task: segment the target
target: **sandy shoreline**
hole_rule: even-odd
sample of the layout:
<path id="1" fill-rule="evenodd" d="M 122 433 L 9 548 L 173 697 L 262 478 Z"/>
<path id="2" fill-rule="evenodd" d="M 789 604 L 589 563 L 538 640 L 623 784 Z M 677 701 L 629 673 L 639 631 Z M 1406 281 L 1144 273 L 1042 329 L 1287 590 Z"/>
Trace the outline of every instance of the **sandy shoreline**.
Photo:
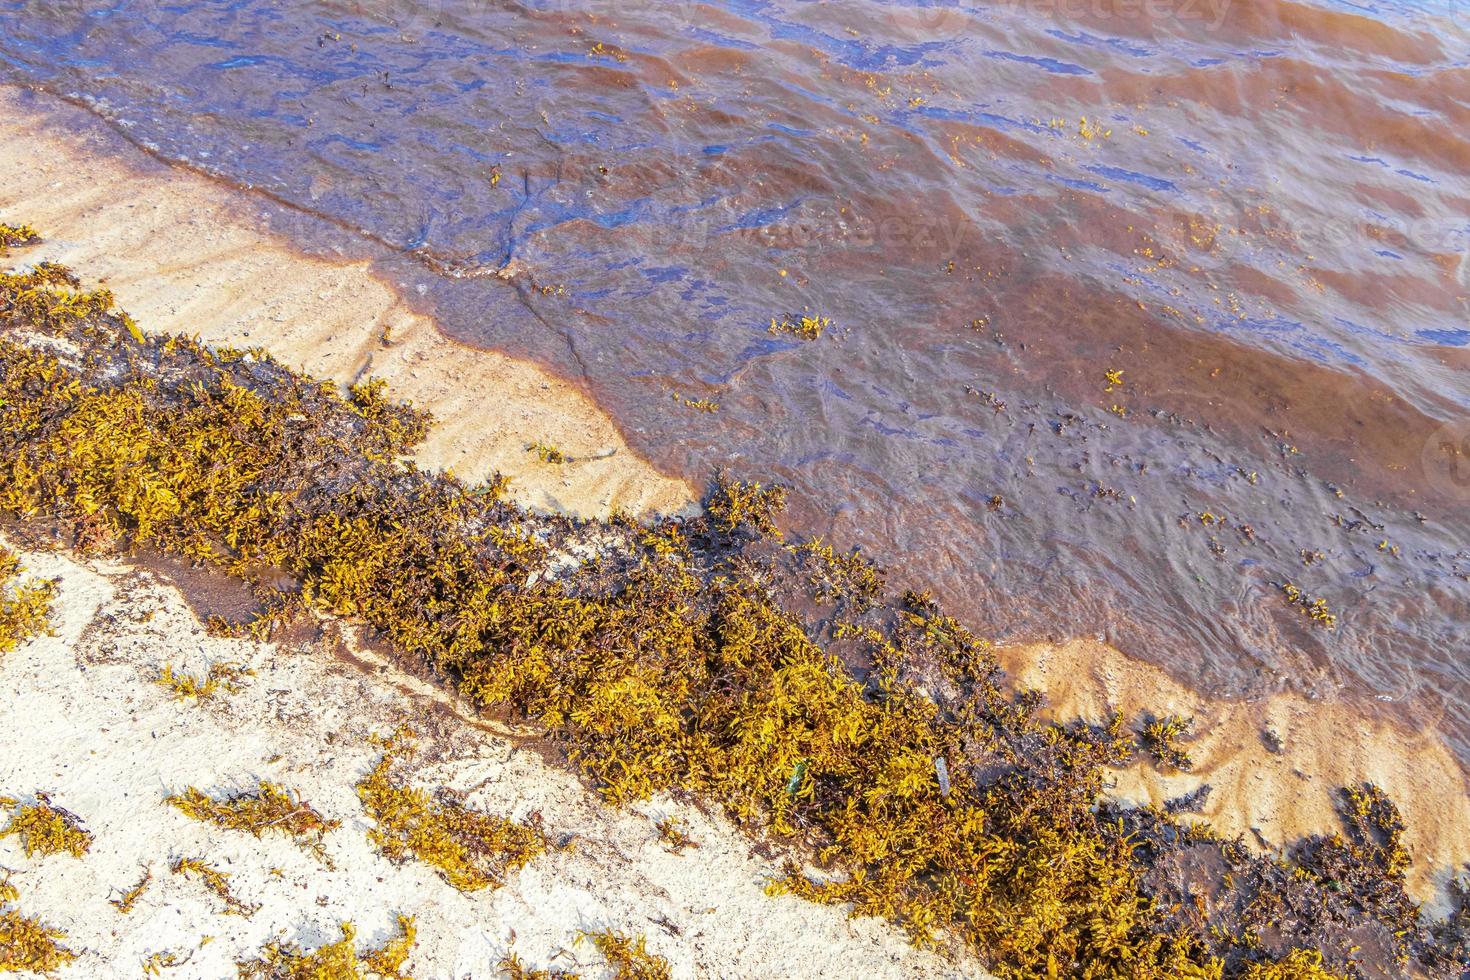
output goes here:
<path id="1" fill-rule="evenodd" d="M 0 695 L 22 724 L 0 779 L 0 793 L 55 792 L 60 803 L 91 817 L 99 839 L 96 862 L 30 861 L 4 843 L 0 864 L 18 869 L 23 909 L 64 927 L 93 960 L 75 975 L 135 975 L 138 962 L 165 943 L 195 950 L 198 975 L 214 975 L 276 933 L 313 945 L 336 938 L 336 922 L 351 917 L 369 940 L 387 937 L 395 914 L 421 911 L 422 977 L 451 977 L 468 955 L 480 977 L 516 936 L 516 952 L 542 966 L 580 929 L 603 924 L 644 932 L 683 976 L 942 976 L 960 969 L 909 947 L 897 929 L 791 899 L 770 900 L 759 887 L 774 865 L 728 825 L 665 801 L 614 812 L 573 779 L 468 719 L 443 714 L 449 696 L 362 649 L 341 660 L 326 646 L 287 647 L 207 637 L 175 589 L 127 566 L 31 554 L 32 571 L 62 577 L 59 636 L 36 641 L 0 662 Z M 24 95 L 0 87 L 0 218 L 34 223 L 51 241 L 21 260 L 54 259 L 111 288 L 146 329 L 197 334 L 208 343 L 266 347 L 288 364 L 343 382 L 372 374 L 439 418 L 418 461 L 475 480 L 501 470 L 521 503 L 591 517 L 617 507 L 647 515 L 689 508 L 692 490 L 635 457 L 608 418 L 569 385 L 526 363 L 449 343 L 362 264 L 338 264 L 304 256 L 253 223 L 244 196 L 130 150 L 82 111 L 48 99 L 45 129 Z M 1165 775 L 1146 764 L 1121 772 L 1113 792 L 1121 800 L 1161 803 L 1210 783 L 1203 818 L 1261 850 L 1339 828 L 1332 791 L 1368 779 L 1383 786 L 1403 810 L 1415 861 L 1410 890 L 1431 901 L 1470 855 L 1470 801 L 1463 772 L 1438 735 L 1366 721 L 1341 706 L 1282 696 L 1259 705 L 1209 701 L 1110 647 L 1080 641 L 1006 651 L 1002 660 L 1020 685 L 1045 689 L 1057 717 L 1176 712 L 1196 718 L 1195 772 Z M 460 897 L 422 867 L 394 868 L 372 855 L 353 822 L 352 784 L 374 754 L 363 738 L 413 714 L 427 719 L 441 759 L 425 777 L 468 790 L 489 808 L 519 817 L 531 812 L 597 846 L 553 855 L 490 899 Z M 342 818 L 342 872 L 317 899 L 316 868 L 290 848 L 210 834 L 157 806 L 159 797 L 185 782 L 224 789 L 260 776 L 281 779 Z M 220 941 L 199 947 L 210 903 L 182 882 L 167 881 L 122 925 L 103 902 L 110 888 L 130 884 L 143 860 L 166 880 L 165 862 L 191 846 L 227 856 L 243 888 L 264 904 L 259 923 L 214 925 Z M 240 694 L 215 707 L 179 706 L 149 679 L 166 661 L 197 673 L 215 661 L 248 661 L 259 673 Z M 678 809 L 702 848 L 676 858 L 659 848 L 651 818 Z M 549 467 L 524 450 L 533 441 L 551 443 L 585 462 Z M 651 922 L 660 915 L 682 928 L 678 936 Z M 1268 727 L 1282 740 L 1277 753 L 1261 737 Z"/>
<path id="2" fill-rule="evenodd" d="M 271 939 L 292 940 L 309 949 L 339 938 L 338 923 L 355 922 L 363 947 L 392 937 L 397 914 L 415 916 L 419 938 L 409 971 L 421 980 L 498 977 L 494 965 L 512 949 L 530 966 L 585 969 L 588 977 L 603 976 L 596 953 L 572 941 L 577 931 L 610 928 L 646 935 L 650 950 L 668 959 L 677 977 L 975 977 L 977 968 L 911 948 L 901 930 L 875 919 L 848 920 L 843 910 L 763 893 L 764 882 L 780 873 L 779 860 L 759 856 L 753 838 L 691 806 L 660 798 L 618 811 L 606 806 L 571 774 L 476 721 L 443 690 L 409 675 L 329 624 L 325 641 L 266 643 L 209 636 L 177 587 L 153 573 L 113 561 L 81 562 L 55 554 L 22 553 L 29 574 L 61 579 L 54 636 L 35 639 L 0 659 L 0 705 L 12 723 L 0 767 L 0 792 L 27 800 L 38 790 L 81 817 L 96 839 L 88 855 L 25 856 L 15 838 L 0 839 L 0 866 L 13 870 L 18 909 L 68 933 L 63 943 L 81 956 L 62 976 L 136 978 L 151 955 L 170 952 L 187 961 L 162 977 L 224 977 Z M 393 865 L 374 849 L 354 787 L 380 754 L 367 737 L 388 734 L 407 721 L 421 734 L 409 777 L 417 784 L 463 791 L 466 804 L 520 821 L 539 813 L 549 839 L 573 844 L 533 860 L 497 890 L 461 894 L 421 862 Z M 342 826 L 325 837 L 330 869 L 286 840 L 207 827 L 165 805 L 162 798 L 191 784 L 216 795 L 251 787 L 261 778 L 285 784 Z M 238 691 L 201 702 L 178 701 L 154 680 L 165 664 L 197 676 L 219 662 L 253 669 Z M 226 873 L 238 898 L 261 909 L 250 917 L 221 916 L 219 902 L 197 883 L 168 873 L 175 858 L 201 856 Z M 698 846 L 677 856 L 664 847 L 655 824 L 666 816 L 682 819 Z M 123 916 L 107 902 L 136 882 L 146 866 L 154 877 L 131 913 Z"/>
<path id="3" fill-rule="evenodd" d="M 234 976 L 234 963 L 275 938 L 310 948 L 337 939 L 339 922 L 354 921 L 363 947 L 391 937 L 398 914 L 416 916 L 419 940 L 409 966 L 418 978 L 489 977 L 509 950 L 530 966 L 600 972 L 596 954 L 572 941 L 577 931 L 608 927 L 643 935 L 679 977 L 835 976 L 935 977 L 977 974 L 912 947 L 902 931 L 878 920 L 849 920 L 843 910 L 764 894 L 781 864 L 727 822 L 665 799 L 618 811 L 605 806 L 569 772 L 499 736 L 446 693 L 344 640 L 291 647 L 208 636 L 178 590 L 153 574 L 114 562 L 83 563 L 58 555 L 24 553 L 29 574 L 60 578 L 56 636 L 35 640 L 0 661 L 0 696 L 17 725 L 0 771 L 0 789 L 23 799 L 40 790 L 84 818 L 98 841 L 86 858 L 25 858 L 14 838 L 0 842 L 0 866 L 15 869 L 16 908 L 68 933 L 63 943 L 82 956 L 63 975 L 135 977 L 154 954 L 173 954 L 183 962 L 162 976 Z M 692 489 L 635 457 L 608 418 L 569 385 L 522 361 L 450 343 L 360 263 L 338 264 L 304 256 L 251 221 L 251 203 L 200 176 L 164 166 L 126 145 L 78 109 L 47 99 L 47 123 L 21 103 L 38 97 L 0 89 L 0 217 L 45 228 L 46 242 L 16 260 L 61 262 L 115 293 L 146 330 L 198 334 L 206 343 L 265 347 L 288 365 L 345 383 L 371 374 L 437 418 L 417 462 L 476 481 L 501 471 L 521 504 L 592 518 L 618 507 L 643 516 L 691 507 Z M 394 866 L 372 851 L 353 786 L 376 756 L 367 736 L 387 733 L 407 719 L 422 731 L 420 781 L 468 791 L 466 802 L 517 819 L 539 812 L 550 835 L 575 839 L 576 847 L 540 858 L 499 891 L 462 896 L 421 865 Z M 163 796 L 189 783 L 224 793 L 262 778 L 280 781 L 344 824 L 327 842 L 337 870 L 329 872 L 284 841 L 208 830 L 162 805 Z M 240 692 L 202 705 L 180 704 L 152 680 L 165 664 L 199 676 L 215 663 L 244 664 L 257 672 Z M 174 858 L 206 853 L 259 913 L 221 920 L 208 892 L 167 872 Z M 668 815 L 684 820 L 699 847 L 676 856 L 663 848 L 654 824 Z M 126 918 L 108 905 L 145 867 L 155 880 Z M 524 450 L 532 440 L 551 444 L 586 461 L 549 467 Z"/>
<path id="4" fill-rule="evenodd" d="M 432 411 L 437 421 L 417 456 L 428 469 L 450 469 L 472 483 L 499 472 L 510 478 L 513 498 L 530 507 L 588 517 L 605 516 L 616 507 L 637 515 L 676 513 L 690 507 L 695 494 L 684 481 L 661 474 L 629 448 L 611 420 L 571 385 L 526 362 L 453 343 L 372 273 L 368 262 L 334 263 L 304 255 L 264 227 L 260 210 L 250 198 L 189 171 L 160 164 L 116 135 L 86 111 L 52 98 L 0 85 L 0 215 L 43 228 L 47 242 L 26 252 L 25 261 L 53 260 L 75 268 L 87 286 L 106 285 L 147 330 L 197 335 L 208 344 L 265 348 L 289 366 L 345 384 L 370 375 L 388 381 L 397 397 Z M 535 441 L 555 446 L 574 460 L 557 466 L 543 463 L 526 448 Z"/>
<path id="5" fill-rule="evenodd" d="M 1209 699 L 1173 680 L 1165 671 L 1090 639 L 1057 645 L 1041 644 L 1000 651 L 1002 663 L 1017 685 L 1045 691 L 1053 717 L 1103 722 L 1114 711 L 1135 719 L 1148 712 L 1194 718 L 1194 735 L 1186 746 L 1196 765 L 1189 773 L 1165 773 L 1147 762 L 1119 771 L 1109 795 L 1116 800 L 1159 805 L 1208 785 L 1212 790 L 1197 816 L 1228 837 L 1240 837 L 1255 850 L 1271 850 L 1313 834 L 1335 832 L 1342 828 L 1335 807 L 1339 788 L 1373 781 L 1397 803 L 1407 826 L 1405 842 L 1415 861 L 1409 872 L 1408 891 L 1432 910 L 1443 911 L 1449 882 L 1470 860 L 1470 801 L 1462 768 L 1431 725 L 1413 733 L 1383 721 L 1364 719 L 1348 706 L 1282 693 L 1260 703 Z"/>

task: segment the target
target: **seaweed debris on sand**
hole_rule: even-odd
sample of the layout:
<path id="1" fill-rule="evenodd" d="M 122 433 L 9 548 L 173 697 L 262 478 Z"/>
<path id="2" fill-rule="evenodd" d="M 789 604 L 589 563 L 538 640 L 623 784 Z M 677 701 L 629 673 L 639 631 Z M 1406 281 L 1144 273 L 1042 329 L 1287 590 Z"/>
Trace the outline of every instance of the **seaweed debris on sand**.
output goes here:
<path id="1" fill-rule="evenodd" d="M 0 84 L 0 214 L 24 209 L 49 238 L 31 255 L 84 268 L 148 327 L 197 337 L 207 344 L 247 347 L 266 341 L 279 361 L 323 379 L 350 384 L 369 374 L 389 380 L 398 399 L 409 400 L 433 416 L 433 424 L 413 449 L 420 465 L 478 482 L 499 471 L 515 479 L 511 496 L 520 504 L 582 516 L 607 516 L 613 509 L 644 515 L 692 511 L 694 492 L 684 481 L 660 472 L 628 447 L 614 422 L 574 385 L 524 360 L 455 343 L 375 272 L 383 253 L 366 247 L 348 259 L 304 254 L 278 231 L 282 218 L 200 172 L 158 162 L 97 122 L 92 114 L 53 97 Z M 553 443 L 578 460 L 574 466 L 547 467 L 523 450 L 529 438 Z"/>
<path id="2" fill-rule="evenodd" d="M 456 694 L 413 671 L 359 627 L 328 618 L 297 623 L 270 641 L 211 632 L 202 613 L 232 584 L 221 575 L 144 562 L 20 549 L 29 573 L 57 581 L 53 625 L 0 660 L 0 713 L 15 719 L 0 761 L 0 791 L 31 799 L 39 789 L 82 820 L 94 837 L 85 855 L 26 853 L 19 835 L 1 838 L 0 969 L 21 965 L 62 978 L 233 978 L 242 967 L 267 976 L 357 977 L 398 962 L 404 976 L 496 978 L 513 962 L 529 977 L 613 975 L 585 933 L 621 936 L 668 962 L 675 977 L 865 976 L 879 980 L 953 980 L 984 975 L 972 958 L 951 962 L 909 946 L 900 931 L 877 919 L 849 921 L 838 908 L 766 896 L 761 884 L 780 872 L 780 860 L 728 821 L 669 795 L 621 809 L 607 806 L 526 727 L 476 715 Z M 249 668 L 241 683 L 205 701 L 180 701 L 153 680 L 167 659 L 193 671 L 211 660 Z M 502 814 L 545 835 L 548 847 L 536 853 L 477 815 Z M 204 821 L 170 803 L 169 794 L 192 784 L 208 790 Z M 698 841 L 698 852 L 673 853 L 659 825 L 672 820 Z M 493 871 L 498 887 L 460 891 L 449 873 Z M 411 753 L 398 732 L 406 724 L 416 733 Z M 384 741 L 400 746 L 385 770 Z M 257 795 L 265 781 L 290 790 Z M 344 923 L 355 928 L 354 942 L 343 944 Z"/>
<path id="3" fill-rule="evenodd" d="M 1112 772 L 1104 796 L 1120 805 L 1173 809 L 1185 822 L 1205 821 L 1220 835 L 1243 840 L 1251 849 L 1268 852 L 1279 844 L 1329 831 L 1339 824 L 1342 799 L 1336 788 L 1368 781 L 1380 787 L 1397 801 L 1404 816 L 1403 845 L 1415 858 L 1405 873 L 1408 893 L 1438 915 L 1453 908 L 1452 872 L 1466 861 L 1470 829 L 1465 772 L 1433 724 L 1410 730 L 1364 712 L 1361 706 L 1344 700 L 1315 698 L 1288 689 L 1256 702 L 1213 697 L 1180 684 L 1164 671 L 1093 639 L 1079 638 L 1060 644 L 1032 644 L 997 649 L 1000 662 L 1015 685 L 1047 692 L 1043 716 L 1054 720 L 1081 719 L 1099 723 L 1120 713 L 1142 731 L 1150 720 L 1193 719 L 1189 732 L 1176 742 L 1192 763 L 1187 772 L 1166 764 L 1131 765 Z"/>
<path id="4" fill-rule="evenodd" d="M 285 368 L 262 350 L 213 349 L 183 337 L 144 336 L 105 292 L 80 292 L 70 271 L 44 264 L 0 278 L 0 510 L 28 524 L 46 520 L 84 551 L 157 549 L 249 579 L 285 572 L 311 609 L 364 622 L 400 650 L 424 660 L 475 706 L 535 721 L 613 804 L 676 791 L 716 803 L 751 829 L 808 849 L 820 879 L 793 860 L 773 888 L 902 923 L 916 943 L 973 949 L 1002 977 L 1311 977 L 1388 975 L 1406 969 L 1437 977 L 1459 976 L 1467 966 L 1466 913 L 1431 922 L 1406 892 L 1402 819 L 1376 786 L 1342 787 L 1342 833 L 1303 840 L 1277 861 L 1154 807 L 1122 809 L 1101 799 L 1106 775 L 1139 750 L 1121 715 L 1101 725 L 1043 720 L 1039 696 L 1010 689 L 992 650 L 920 593 L 875 603 L 813 568 L 823 553 L 788 542 L 778 529 L 782 494 L 721 477 L 711 496 L 711 516 L 644 526 L 622 516 L 596 523 L 535 514 L 511 503 L 498 480 L 475 487 L 404 461 L 427 428 L 423 417 L 368 381 L 346 393 Z"/>

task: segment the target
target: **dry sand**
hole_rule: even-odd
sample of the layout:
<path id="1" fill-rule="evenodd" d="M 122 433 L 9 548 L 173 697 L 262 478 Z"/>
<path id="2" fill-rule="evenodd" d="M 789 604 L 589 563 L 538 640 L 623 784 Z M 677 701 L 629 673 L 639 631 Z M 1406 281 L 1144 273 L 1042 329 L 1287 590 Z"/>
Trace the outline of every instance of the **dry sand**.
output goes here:
<path id="1" fill-rule="evenodd" d="M 764 883 L 780 869 L 728 822 L 663 798 L 618 811 L 606 806 L 564 769 L 471 716 L 447 694 L 346 639 L 336 656 L 325 641 L 278 645 L 208 636 L 181 592 L 155 574 L 112 561 L 83 563 L 59 555 L 22 553 L 30 574 L 61 578 L 55 636 L 36 639 L 0 659 L 0 711 L 7 720 L 6 750 L 0 754 L 0 793 L 27 800 L 39 790 L 82 818 L 96 840 L 85 858 L 25 856 L 15 837 L 0 840 L 0 867 L 13 869 L 19 910 L 66 931 L 65 945 L 82 955 L 61 977 L 136 979 L 153 953 L 175 953 L 184 963 L 160 977 L 233 977 L 235 964 L 272 940 L 294 941 L 309 949 L 336 940 L 343 920 L 358 925 L 360 947 L 379 945 L 394 933 L 396 914 L 415 916 L 420 938 L 408 970 L 420 980 L 497 977 L 494 965 L 512 949 L 530 966 L 580 968 L 589 979 L 609 975 L 589 946 L 573 943 L 577 931 L 609 928 L 646 935 L 650 950 L 669 959 L 677 977 L 801 977 L 928 978 L 983 975 L 974 963 L 951 964 L 910 946 L 901 932 L 876 919 L 849 920 L 841 909 L 763 894 Z M 549 839 L 574 844 L 538 857 L 498 890 L 460 894 L 422 863 L 391 864 L 374 849 L 354 786 L 379 758 L 368 736 L 389 733 L 406 721 L 422 733 L 410 772 L 414 784 L 463 790 L 465 803 L 521 821 L 539 812 Z M 162 801 L 191 783 L 212 794 L 251 788 L 262 778 L 285 784 L 342 826 L 325 837 L 331 870 L 281 837 L 253 837 L 196 823 Z M 182 703 L 154 680 L 165 664 L 196 676 L 222 661 L 254 669 L 238 692 Z M 225 872 L 238 898 L 261 907 L 250 919 L 227 915 L 198 882 L 169 874 L 174 859 L 198 856 Z M 684 820 L 698 847 L 675 856 L 664 847 L 654 824 L 666 816 Z M 107 901 L 137 882 L 146 867 L 154 877 L 130 915 L 121 914 Z"/>
<path id="2" fill-rule="evenodd" d="M 451 342 L 371 271 L 369 262 L 333 262 L 305 256 L 265 227 L 265 213 L 244 193 L 227 188 L 198 173 L 160 163 L 123 140 L 88 112 L 51 97 L 0 86 L 0 220 L 34 225 L 48 241 L 23 255 L 28 263 L 48 259 L 69 265 L 90 285 L 105 284 L 145 330 L 196 335 L 209 344 L 265 348 L 288 365 L 344 384 L 372 375 L 388 381 L 394 394 L 432 412 L 438 420 L 418 455 L 419 463 L 478 482 L 498 471 L 511 478 L 514 498 L 528 506 L 583 516 L 604 516 L 616 506 L 639 516 L 688 510 L 694 497 L 686 482 L 660 474 L 628 448 L 613 422 L 573 386 L 529 363 Z M 548 465 L 526 450 L 533 441 L 556 446 L 575 461 Z"/>
<path id="3" fill-rule="evenodd" d="M 1262 703 L 1213 700 L 1188 689 L 1159 669 L 1094 640 L 1076 640 L 1060 645 L 1043 644 L 1000 650 L 1002 663 L 1018 685 L 1045 691 L 1051 716 L 1103 721 L 1115 711 L 1135 720 L 1147 712 L 1193 716 L 1195 736 L 1185 745 L 1196 765 L 1189 773 L 1164 773 L 1148 763 L 1118 771 L 1110 795 L 1117 800 L 1161 805 L 1209 783 L 1213 789 L 1199 816 L 1227 836 L 1240 836 L 1255 849 L 1275 848 L 1309 835 L 1343 829 L 1334 807 L 1338 789 L 1368 781 L 1383 786 L 1401 810 L 1407 824 L 1406 844 L 1414 859 L 1409 884 L 1412 895 L 1436 909 L 1445 900 L 1447 883 L 1470 859 L 1470 797 L 1460 765 L 1432 727 L 1410 732 L 1387 722 L 1368 720 L 1344 704 L 1312 701 L 1295 694 L 1279 694 Z M 1278 752 L 1268 748 L 1269 732 L 1280 742 Z"/>

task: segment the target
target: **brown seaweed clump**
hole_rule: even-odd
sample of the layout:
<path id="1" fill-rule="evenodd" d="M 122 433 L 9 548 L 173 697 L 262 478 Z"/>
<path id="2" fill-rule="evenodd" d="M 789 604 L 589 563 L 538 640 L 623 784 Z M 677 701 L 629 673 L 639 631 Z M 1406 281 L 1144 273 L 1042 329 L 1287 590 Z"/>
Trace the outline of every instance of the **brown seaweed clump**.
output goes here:
<path id="1" fill-rule="evenodd" d="M 358 794 L 369 817 L 377 824 L 368 834 L 388 858 L 401 862 L 411 856 L 435 867 L 449 884 L 464 892 L 500 887 L 508 876 L 544 852 L 548 843 L 540 830 L 470 808 L 444 793 L 437 796 L 394 779 L 391 772 L 400 752 L 411 743 L 413 732 L 402 729 L 381 743 L 384 751 L 380 760 L 358 786 Z"/>
<path id="2" fill-rule="evenodd" d="M 320 859 L 324 859 L 323 836 L 339 826 L 339 821 L 327 819 L 308 803 L 297 798 L 287 789 L 277 784 L 262 780 L 256 789 L 216 800 L 191 785 L 183 793 L 169 796 L 164 801 L 193 819 L 208 822 L 222 828 L 245 831 L 258 838 L 269 832 L 283 834 L 297 845 Z"/>
<path id="3" fill-rule="evenodd" d="M 171 867 L 171 873 L 186 878 L 196 878 L 224 904 L 224 914 L 237 915 L 246 918 L 253 916 L 260 906 L 248 903 L 238 898 L 228 884 L 229 874 L 220 871 L 207 863 L 204 859 L 195 857 L 178 858 Z"/>
<path id="4" fill-rule="evenodd" d="M 45 856 L 66 852 L 77 858 L 83 857 L 93 844 L 93 834 L 82 826 L 81 818 L 71 812 L 52 804 L 47 793 L 37 793 L 35 803 L 20 805 L 15 799 L 0 799 L 0 805 L 13 808 L 9 823 L 0 833 L 0 837 L 18 836 L 27 857 L 38 853 Z"/>
<path id="5" fill-rule="evenodd" d="M 690 835 L 686 826 L 683 821 L 672 818 L 663 818 L 656 823 L 656 829 L 665 849 L 674 854 L 682 854 L 686 849 L 695 848 L 700 846 Z"/>
<path id="6" fill-rule="evenodd" d="M 46 631 L 48 627 L 51 609 L 57 587 L 51 582 L 28 581 L 23 584 L 16 584 L 21 568 L 17 555 L 0 546 L 0 655 L 10 652 L 29 639 Z"/>
<path id="7" fill-rule="evenodd" d="M 10 247 L 20 247 L 36 243 L 40 240 L 40 235 L 30 225 L 12 226 L 0 222 L 0 257 L 8 256 Z"/>
<path id="8" fill-rule="evenodd" d="M 160 685 L 173 693 L 175 700 L 184 701 L 191 699 L 202 701 L 211 699 L 222 690 L 235 694 L 240 688 L 240 680 L 254 672 L 232 664 L 217 663 L 211 665 L 203 676 L 175 672 L 171 664 L 165 664 L 156 681 Z"/>
<path id="9" fill-rule="evenodd" d="M 497 964 L 497 968 L 507 980 L 580 980 L 580 974 L 573 971 L 568 971 L 527 967 L 515 952 L 511 951 Z"/>
<path id="10" fill-rule="evenodd" d="M 788 489 L 780 485 L 764 486 L 759 483 L 747 483 L 731 479 L 725 473 L 717 474 L 715 488 L 705 501 L 705 508 L 714 527 L 724 534 L 733 535 L 744 528 L 779 537 L 781 533 L 775 522 L 776 517 L 786 506 Z"/>
<path id="11" fill-rule="evenodd" d="M 24 915 L 10 906 L 19 899 L 18 889 L 10 882 L 10 876 L 8 872 L 0 879 L 0 973 L 25 972 L 49 975 L 78 957 L 59 942 L 65 938 L 65 933 Z"/>
<path id="12" fill-rule="evenodd" d="M 109 903 L 115 907 L 119 914 L 127 915 L 131 913 L 139 900 L 152 881 L 152 868 L 145 867 L 142 875 L 136 883 L 127 889 L 120 892 L 119 896 L 114 899 L 109 899 Z"/>
<path id="13" fill-rule="evenodd" d="M 76 954 L 59 943 L 66 936 L 62 931 L 51 928 L 13 909 L 0 909 L 0 973 L 13 972 L 25 972 L 50 975 L 76 958 Z"/>
<path id="14" fill-rule="evenodd" d="M 1193 768 L 1193 760 L 1179 742 L 1188 737 L 1193 724 L 1192 719 L 1171 715 L 1146 722 L 1140 733 L 1143 747 L 1155 760 L 1162 767 L 1183 772 Z"/>
<path id="15" fill-rule="evenodd" d="M 578 941 L 588 940 L 612 969 L 614 980 L 669 980 L 672 972 L 666 959 L 648 951 L 644 937 L 628 935 L 616 930 L 602 930 L 578 935 Z"/>
<path id="16" fill-rule="evenodd" d="M 570 461 L 565 453 L 558 448 L 552 445 L 537 442 L 527 446 L 527 452 L 535 454 L 541 462 L 553 465 L 559 465 Z"/>
<path id="17" fill-rule="evenodd" d="M 822 601 L 843 604 L 851 613 L 862 614 L 875 607 L 881 599 L 883 588 L 883 573 L 857 553 L 841 554 L 819 537 L 792 547 L 793 554 L 803 558 L 810 570 L 808 582 L 816 598 Z"/>
<path id="18" fill-rule="evenodd" d="M 380 947 L 358 954 L 356 947 L 356 928 L 350 923 L 341 924 L 342 939 L 309 952 L 292 943 L 272 943 L 265 947 L 258 958 L 237 963 L 239 980 L 366 980 L 370 976 L 382 980 L 412 980 L 403 969 L 417 938 L 413 918 L 398 916 L 399 934 Z"/>
<path id="19" fill-rule="evenodd" d="M 1113 809 L 1101 800 L 1110 767 L 1137 763 L 1137 746 L 1119 718 L 1103 727 L 1043 720 L 1040 696 L 1010 688 L 989 646 L 922 594 L 874 595 L 877 580 L 824 545 L 785 547 L 777 524 L 787 491 L 720 476 L 700 518 L 643 528 L 624 518 L 592 523 L 535 515 L 506 500 L 501 481 L 475 488 L 404 461 L 427 422 L 374 385 L 342 391 L 286 369 L 261 351 L 214 350 L 182 337 L 144 337 L 104 293 L 82 293 L 69 271 L 43 268 L 0 276 L 0 515 L 45 519 L 90 547 L 163 550 L 253 581 L 290 575 L 305 607 L 363 621 L 404 652 L 422 658 L 477 706 L 534 720 L 613 804 L 674 792 L 706 800 L 822 871 L 817 879 L 795 859 L 775 888 L 901 923 L 917 942 L 971 949 L 1000 977 L 1169 978 L 1460 976 L 1468 967 L 1464 911 L 1432 923 L 1404 893 L 1403 853 L 1392 803 L 1368 786 L 1343 796 L 1344 835 L 1300 841 L 1282 860 L 1261 857 L 1165 811 Z M 459 885 L 485 887 L 539 848 L 531 833 L 394 779 L 394 741 L 358 789 L 385 853 L 428 860 Z M 567 554 L 595 556 L 568 567 Z"/>

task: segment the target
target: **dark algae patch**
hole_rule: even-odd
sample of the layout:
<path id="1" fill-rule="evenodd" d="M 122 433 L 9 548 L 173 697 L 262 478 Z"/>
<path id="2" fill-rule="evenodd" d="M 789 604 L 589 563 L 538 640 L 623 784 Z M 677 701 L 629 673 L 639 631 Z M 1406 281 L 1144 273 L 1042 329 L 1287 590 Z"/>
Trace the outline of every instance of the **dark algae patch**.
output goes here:
<path id="1" fill-rule="evenodd" d="M 1258 978 L 1461 976 L 1468 966 L 1465 910 L 1431 923 L 1404 891 L 1403 827 L 1394 805 L 1371 785 L 1342 793 L 1343 830 L 1266 858 L 1154 808 L 1119 810 L 1101 800 L 1110 767 L 1138 763 L 1139 744 L 1120 717 L 1105 727 L 1042 720 L 1041 695 L 1009 687 L 990 648 L 924 594 L 883 595 L 880 576 L 863 561 L 780 527 L 785 489 L 718 478 L 704 517 L 645 526 L 624 518 L 595 523 L 533 514 L 508 501 L 501 481 L 471 487 L 403 461 L 429 420 L 371 383 L 344 393 L 282 367 L 262 351 L 211 350 L 180 336 L 144 338 L 105 293 L 82 293 L 67 271 L 51 265 L 0 278 L 0 506 L 11 519 L 59 523 L 81 550 L 158 549 L 257 582 L 286 572 L 307 607 L 364 621 L 481 708 L 534 719 L 613 804 L 668 792 L 702 798 L 801 856 L 771 888 L 899 922 L 917 942 L 974 950 L 1001 977 Z M 383 841 L 417 854 L 414 835 L 443 816 L 444 802 L 418 795 L 400 831 L 390 818 Z M 391 816 L 397 806 L 390 747 L 364 802 Z M 1178 767 L 1184 728 L 1165 718 L 1148 751 Z"/>

